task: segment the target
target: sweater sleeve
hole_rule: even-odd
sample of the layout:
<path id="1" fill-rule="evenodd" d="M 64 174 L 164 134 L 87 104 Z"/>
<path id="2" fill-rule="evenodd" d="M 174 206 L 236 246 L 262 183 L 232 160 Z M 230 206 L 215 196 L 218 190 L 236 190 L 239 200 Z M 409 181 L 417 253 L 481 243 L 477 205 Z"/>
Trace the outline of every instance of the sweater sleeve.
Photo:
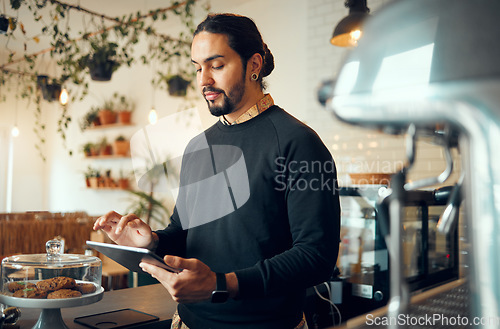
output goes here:
<path id="1" fill-rule="evenodd" d="M 186 248 L 186 243 L 187 231 L 182 229 L 178 216 L 177 212 L 177 208 L 174 208 L 174 212 L 170 219 L 170 224 L 164 229 L 155 231 L 159 238 L 158 246 L 155 252 L 162 257 L 166 255 L 173 255 L 183 257 L 185 256 Z"/>
<path id="2" fill-rule="evenodd" d="M 290 233 L 292 241 L 291 248 L 269 259 L 262 260 L 252 267 L 236 271 L 239 284 L 239 298 L 247 298 L 278 295 L 287 293 L 291 287 L 302 289 L 327 281 L 332 275 L 338 254 L 340 230 L 340 209 L 336 170 L 335 165 L 330 153 L 315 133 L 301 134 L 300 138 L 293 138 L 291 142 L 286 145 L 281 145 L 283 161 L 277 171 L 285 177 L 287 184 L 284 193 Z"/>

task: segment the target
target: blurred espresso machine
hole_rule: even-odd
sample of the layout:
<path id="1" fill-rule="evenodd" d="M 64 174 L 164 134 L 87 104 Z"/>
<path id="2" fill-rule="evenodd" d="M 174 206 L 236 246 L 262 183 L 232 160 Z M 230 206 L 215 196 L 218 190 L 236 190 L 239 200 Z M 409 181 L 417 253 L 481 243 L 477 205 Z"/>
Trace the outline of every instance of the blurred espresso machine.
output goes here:
<path id="1" fill-rule="evenodd" d="M 336 81 L 333 97 L 329 106 L 337 118 L 348 123 L 393 134 L 404 134 L 407 139 L 407 164 L 401 171 L 393 175 L 390 188 L 380 198 L 379 202 L 387 205 L 386 222 L 388 227 L 385 238 L 389 255 L 390 270 L 388 316 L 396 317 L 409 311 L 411 307 L 408 284 L 405 278 L 403 220 L 404 201 L 411 191 L 446 182 L 449 172 L 415 182 L 408 182 L 407 176 L 417 153 L 416 140 L 424 140 L 441 145 L 444 149 L 457 148 L 463 162 L 460 178 L 446 196 L 447 200 L 437 224 L 437 230 L 446 233 L 456 229 L 459 209 L 463 209 L 467 238 L 470 243 L 469 250 L 466 297 L 470 318 L 491 319 L 478 326 L 469 323 L 469 327 L 500 328 L 500 146 L 500 1 L 478 0 L 401 0 L 390 3 L 375 13 L 364 25 L 364 34 L 357 47 L 350 52 Z M 396 323 L 388 327 L 402 327 Z"/>

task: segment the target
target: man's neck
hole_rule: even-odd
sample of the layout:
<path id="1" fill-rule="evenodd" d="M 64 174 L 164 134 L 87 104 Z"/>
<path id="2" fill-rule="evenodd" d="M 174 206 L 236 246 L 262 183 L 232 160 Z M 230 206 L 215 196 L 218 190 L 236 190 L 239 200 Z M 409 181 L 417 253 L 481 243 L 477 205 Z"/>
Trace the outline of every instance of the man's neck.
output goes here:
<path id="1" fill-rule="evenodd" d="M 264 94 L 260 88 L 259 89 L 249 94 L 247 98 L 242 100 L 241 104 L 242 104 L 238 110 L 229 114 L 224 115 L 225 119 L 229 122 L 233 122 L 237 119 L 244 113 L 253 106 L 262 98 L 264 97 Z"/>

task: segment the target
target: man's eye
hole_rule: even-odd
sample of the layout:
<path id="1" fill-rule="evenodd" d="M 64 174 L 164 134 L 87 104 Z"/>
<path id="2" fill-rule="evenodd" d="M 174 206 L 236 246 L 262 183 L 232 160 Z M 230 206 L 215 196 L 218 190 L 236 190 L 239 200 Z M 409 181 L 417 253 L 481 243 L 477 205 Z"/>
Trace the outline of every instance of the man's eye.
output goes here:
<path id="1" fill-rule="evenodd" d="M 219 65 L 221 66 L 214 66 L 213 69 L 218 70 L 222 69 L 224 65 Z"/>

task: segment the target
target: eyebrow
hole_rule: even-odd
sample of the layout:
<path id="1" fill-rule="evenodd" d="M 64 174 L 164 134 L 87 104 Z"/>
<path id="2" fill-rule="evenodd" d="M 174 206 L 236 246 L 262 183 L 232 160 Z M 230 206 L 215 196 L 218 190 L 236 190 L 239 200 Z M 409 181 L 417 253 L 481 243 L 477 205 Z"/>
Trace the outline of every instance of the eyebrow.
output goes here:
<path id="1" fill-rule="evenodd" d="M 206 63 L 218 58 L 225 57 L 222 55 L 215 55 L 211 56 L 205 59 L 203 62 Z M 196 60 L 191 59 L 191 62 L 194 64 L 200 64 L 195 61 Z"/>

